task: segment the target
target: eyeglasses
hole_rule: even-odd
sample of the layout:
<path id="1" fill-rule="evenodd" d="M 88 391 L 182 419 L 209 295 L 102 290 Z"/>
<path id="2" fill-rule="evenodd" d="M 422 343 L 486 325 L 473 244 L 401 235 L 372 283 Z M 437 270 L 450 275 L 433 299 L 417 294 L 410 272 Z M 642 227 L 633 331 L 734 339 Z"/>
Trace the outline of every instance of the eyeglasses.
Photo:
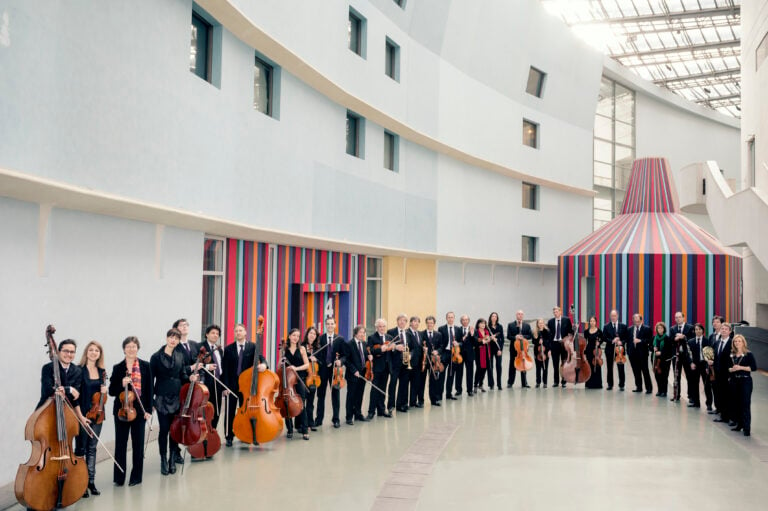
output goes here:
<path id="1" fill-rule="evenodd" d="M 73 355 L 74 354 L 77 352 L 74 350 L 60 350 L 60 353 L 69 354 Z"/>

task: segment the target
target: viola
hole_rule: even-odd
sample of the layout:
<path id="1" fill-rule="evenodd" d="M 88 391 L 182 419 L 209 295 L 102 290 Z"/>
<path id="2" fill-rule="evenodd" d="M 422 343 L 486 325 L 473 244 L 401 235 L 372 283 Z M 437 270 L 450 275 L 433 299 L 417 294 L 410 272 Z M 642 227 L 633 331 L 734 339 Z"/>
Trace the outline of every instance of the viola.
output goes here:
<path id="1" fill-rule="evenodd" d="M 514 342 L 514 346 L 516 351 L 516 356 L 514 362 L 514 367 L 519 371 L 525 372 L 533 367 L 533 361 L 528 351 L 529 343 L 527 339 L 518 335 Z"/>
<path id="2" fill-rule="evenodd" d="M 85 416 L 94 424 L 102 424 L 105 418 L 105 406 L 108 395 L 106 392 L 103 393 L 99 391 L 95 393 L 92 397 L 91 407 Z M 102 385 L 106 386 L 106 372 L 104 372 L 102 376 Z"/>
<path id="3" fill-rule="evenodd" d="M 314 390 L 321 385 L 321 379 L 319 375 L 319 363 L 316 361 L 310 361 L 308 369 L 308 373 L 305 379 L 306 385 L 310 391 Z"/>
<path id="4" fill-rule="evenodd" d="M 206 425 L 207 431 L 207 435 L 201 442 L 187 447 L 192 459 L 208 459 L 215 455 L 221 448 L 221 440 L 217 429 L 213 427 L 212 422 L 215 415 L 214 406 L 209 400 L 203 410 L 203 415 Z M 201 358 L 204 363 L 210 363 L 211 355 L 207 351 L 205 347 L 201 347 L 199 361 Z"/>
<path id="5" fill-rule="evenodd" d="M 273 440 L 279 435 L 283 428 L 283 420 L 275 403 L 275 396 L 279 392 L 280 384 L 279 378 L 273 371 L 267 370 L 259 373 L 257 366 L 259 362 L 258 353 L 254 350 L 253 366 L 243 371 L 238 378 L 238 384 L 239 390 L 243 397 L 242 405 L 238 409 L 232 424 L 233 432 L 236 437 L 243 442 L 256 445 Z M 256 336 L 261 336 L 264 320 L 263 316 L 258 316 L 259 325 Z"/>
<path id="6" fill-rule="evenodd" d="M 561 373 L 564 380 L 570 383 L 582 383 L 587 381 L 591 375 L 591 368 L 585 356 L 586 347 L 587 343 L 583 336 L 579 335 L 578 328 L 579 323 L 576 323 L 575 333 L 570 338 L 565 340 L 563 344 L 567 352 L 567 359 L 563 362 Z"/>
<path id="7" fill-rule="evenodd" d="M 205 411 L 209 397 L 209 391 L 204 384 L 195 382 L 188 382 L 181 387 L 179 400 L 183 403 L 180 411 L 171 422 L 170 433 L 171 438 L 180 445 L 188 446 L 198 444 L 207 438 L 208 431 L 207 423 L 205 419 Z M 199 353 L 197 360 L 201 364 L 204 357 L 204 353 Z"/>
<path id="8" fill-rule="evenodd" d="M 542 340 L 540 339 L 541 344 L 538 344 L 536 350 L 537 350 L 536 357 L 537 361 L 541 362 L 545 362 L 547 360 L 547 356 L 546 349 L 544 345 Z"/>
<path id="9" fill-rule="evenodd" d="M 299 378 L 295 368 L 289 365 L 287 360 L 284 357 L 278 369 L 278 373 L 280 380 L 280 392 L 276 402 L 281 414 L 285 418 L 292 418 L 298 416 L 302 411 L 304 407 L 303 400 L 296 390 L 296 388 L 299 383 Z M 288 348 L 284 347 L 281 351 L 286 352 Z"/>
<path id="10" fill-rule="evenodd" d="M 75 455 L 71 440 L 79 433 L 79 421 L 72 407 L 62 395 L 55 393 L 28 417 L 25 428 L 25 439 L 32 444 L 32 452 L 28 461 L 24 464 L 19 465 L 14 486 L 15 496 L 20 504 L 28 508 L 44 511 L 70 506 L 82 497 L 88 485 L 88 473 L 86 463 L 83 457 Z M 57 347 L 53 335 L 56 329 L 50 324 L 46 330 L 46 343 L 52 363 L 55 389 L 61 387 L 61 379 Z"/>
<path id="11" fill-rule="evenodd" d="M 332 387 L 337 390 L 342 388 L 345 386 L 346 382 L 344 375 L 344 368 L 340 365 L 337 366 L 334 362 L 333 368 Z M 338 362 L 339 356 L 337 353 L 336 358 Z"/>
<path id="12" fill-rule="evenodd" d="M 653 369 L 655 374 L 660 374 L 662 373 L 661 362 L 661 356 L 654 353 L 654 365 Z"/>
<path id="13" fill-rule="evenodd" d="M 614 349 L 614 359 L 616 364 L 621 364 L 621 365 L 625 364 L 627 360 L 624 345 L 617 345 Z"/>
<path id="14" fill-rule="evenodd" d="M 136 401 L 136 396 L 135 392 L 128 389 L 129 384 L 125 384 L 123 392 L 119 393 L 119 399 L 121 403 L 121 406 L 118 411 L 118 420 L 125 422 L 131 422 L 137 418 L 137 412 L 134 406 L 134 402 Z"/>
<path id="15" fill-rule="evenodd" d="M 373 380 L 373 368 L 372 370 L 373 363 L 372 361 L 366 358 L 365 367 L 365 378 L 368 382 Z M 371 355 L 371 350 L 368 346 L 367 351 L 368 355 Z"/>

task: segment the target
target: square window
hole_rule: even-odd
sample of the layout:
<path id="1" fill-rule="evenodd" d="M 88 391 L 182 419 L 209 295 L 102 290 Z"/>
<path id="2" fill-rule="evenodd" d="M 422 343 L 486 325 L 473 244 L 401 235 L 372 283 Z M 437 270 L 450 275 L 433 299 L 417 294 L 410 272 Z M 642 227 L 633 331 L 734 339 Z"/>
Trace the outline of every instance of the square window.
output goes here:
<path id="1" fill-rule="evenodd" d="M 400 58 L 399 55 L 400 49 L 398 45 L 388 38 L 385 40 L 385 74 L 394 80 L 399 82 L 399 62 Z"/>
<path id="2" fill-rule="evenodd" d="M 273 87 L 273 79 L 274 71 L 273 67 L 258 57 L 255 57 L 254 76 L 254 108 L 258 111 L 272 117 Z"/>
<path id="3" fill-rule="evenodd" d="M 351 112 L 348 111 L 346 118 L 346 150 L 347 154 L 360 158 L 363 158 L 363 137 L 364 119 Z"/>
<path id="4" fill-rule="evenodd" d="M 399 137 L 391 132 L 385 131 L 384 134 L 384 168 L 397 172 L 398 170 Z"/>
<path id="5" fill-rule="evenodd" d="M 523 119 L 523 144 L 530 147 L 534 148 L 538 148 L 538 124 L 528 120 Z"/>
<path id="6" fill-rule="evenodd" d="M 354 53 L 364 58 L 365 58 L 366 19 L 353 9 L 350 7 L 348 21 L 348 48 Z"/>
<path id="7" fill-rule="evenodd" d="M 522 235 L 522 261 L 529 262 L 534 262 L 536 261 L 538 238 Z"/>
<path id="8" fill-rule="evenodd" d="M 190 71 L 206 81 L 211 82 L 211 56 L 212 34 L 212 26 L 193 10 L 191 22 L 190 59 L 189 65 Z"/>
<path id="9" fill-rule="evenodd" d="M 530 66 L 529 73 L 526 88 L 526 92 L 531 95 L 541 98 L 543 91 L 543 87 L 546 74 L 540 70 L 535 68 L 536 67 Z"/>
<path id="10" fill-rule="evenodd" d="M 538 185 L 522 182 L 522 204 L 523 208 L 535 210 L 539 209 L 538 208 L 538 201 L 539 187 Z"/>

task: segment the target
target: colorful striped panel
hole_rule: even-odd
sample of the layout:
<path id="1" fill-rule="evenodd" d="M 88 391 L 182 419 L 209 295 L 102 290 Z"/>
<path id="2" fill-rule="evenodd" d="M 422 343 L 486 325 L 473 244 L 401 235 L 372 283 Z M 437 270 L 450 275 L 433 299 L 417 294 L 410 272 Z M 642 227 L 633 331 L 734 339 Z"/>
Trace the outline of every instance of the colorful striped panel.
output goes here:
<path id="1" fill-rule="evenodd" d="M 673 213 L 678 211 L 677 193 L 670 175 L 668 161 L 664 158 L 642 158 L 634 161 L 622 209 L 621 214 L 648 212 L 666 212 Z"/>

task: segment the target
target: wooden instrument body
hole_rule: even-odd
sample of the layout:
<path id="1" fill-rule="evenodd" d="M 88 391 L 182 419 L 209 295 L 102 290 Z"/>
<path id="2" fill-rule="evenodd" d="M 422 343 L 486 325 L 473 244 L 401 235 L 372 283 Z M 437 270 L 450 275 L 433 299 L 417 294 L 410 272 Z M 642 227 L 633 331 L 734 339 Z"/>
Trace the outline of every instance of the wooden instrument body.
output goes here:
<path id="1" fill-rule="evenodd" d="M 285 418 L 292 418 L 297 416 L 303 411 L 304 405 L 303 400 L 296 390 L 296 387 L 299 383 L 299 377 L 295 370 L 291 367 L 281 364 L 278 369 L 278 373 L 280 376 L 280 392 L 276 404 L 280 410 L 281 415 Z"/>
<path id="2" fill-rule="evenodd" d="M 622 365 L 626 363 L 626 354 L 625 349 L 623 345 L 618 345 L 614 347 L 614 359 L 616 364 Z"/>
<path id="3" fill-rule="evenodd" d="M 275 372 L 268 370 L 259 373 L 255 367 L 251 367 L 242 372 L 238 379 L 239 389 L 243 397 L 243 402 L 236 412 L 232 425 L 234 435 L 244 443 L 263 443 L 271 441 L 279 435 L 283 428 L 283 419 L 278 408 L 275 403 L 275 397 L 280 391 L 280 380 Z"/>
<path id="4" fill-rule="evenodd" d="M 573 384 L 586 382 L 591 377 L 591 368 L 585 356 L 586 346 L 586 341 L 584 337 L 575 332 L 572 339 L 564 341 L 563 344 L 567 353 L 567 357 L 565 361 L 562 365 L 561 372 L 562 377 L 565 381 Z"/>
<path id="5" fill-rule="evenodd" d="M 536 347 L 536 357 L 537 361 L 541 362 L 545 362 L 547 359 L 547 354 L 546 349 L 543 343 L 541 344 L 537 344 Z"/>
<path id="6" fill-rule="evenodd" d="M 93 424 L 102 424 L 105 418 L 105 406 L 107 401 L 108 395 L 106 392 L 99 392 L 94 393 L 92 397 L 91 407 L 86 414 L 86 416 Z M 102 384 L 106 386 L 106 372 L 103 375 L 103 380 Z"/>
<path id="7" fill-rule="evenodd" d="M 132 390 L 128 390 L 126 386 L 124 391 L 120 393 L 119 397 L 118 397 L 122 405 L 118 411 L 117 419 L 124 422 L 131 422 L 137 418 L 137 412 L 133 404 L 136 399 L 136 395 Z"/>
<path id="8" fill-rule="evenodd" d="M 188 383 L 183 385 L 180 391 L 180 400 L 183 406 L 171 423 L 170 430 L 170 437 L 180 445 L 189 446 L 197 444 L 205 440 L 208 433 L 208 426 L 205 419 L 205 411 L 209 397 L 209 390 L 204 384 L 196 383 Z"/>
<path id="9" fill-rule="evenodd" d="M 524 372 L 530 370 L 534 364 L 532 358 L 528 352 L 529 343 L 528 340 L 523 338 L 524 339 L 515 339 L 514 346 L 517 353 L 514 362 L 515 369 Z"/>
<path id="10" fill-rule="evenodd" d="M 338 367 L 334 362 L 333 369 L 332 384 L 332 388 L 338 390 L 344 387 L 346 383 L 345 376 L 345 371 L 344 367 L 340 365 Z M 336 358 L 337 362 L 339 360 L 339 356 L 337 354 Z"/>
<path id="11" fill-rule="evenodd" d="M 603 366 L 604 361 L 603 360 L 603 351 L 601 347 L 599 341 L 596 345 L 593 353 L 594 357 L 594 363 L 595 367 L 599 367 Z"/>
<path id="12" fill-rule="evenodd" d="M 457 364 L 462 364 L 463 362 L 463 357 L 461 354 L 461 347 L 462 346 L 458 345 L 456 346 L 452 346 L 451 350 L 452 356 L 452 363 Z"/>
<path id="13" fill-rule="evenodd" d="M 209 400 L 204 409 L 204 415 L 207 431 L 206 437 L 199 443 L 187 447 L 192 458 L 199 459 L 213 456 L 221 449 L 221 440 L 218 431 L 212 426 L 212 422 L 215 412 L 213 404 Z"/>
<path id="14" fill-rule="evenodd" d="M 308 373 L 305 381 L 307 388 L 311 391 L 317 389 L 321 384 L 321 379 L 319 375 L 319 366 L 318 362 L 314 362 L 310 361 L 308 369 Z"/>

